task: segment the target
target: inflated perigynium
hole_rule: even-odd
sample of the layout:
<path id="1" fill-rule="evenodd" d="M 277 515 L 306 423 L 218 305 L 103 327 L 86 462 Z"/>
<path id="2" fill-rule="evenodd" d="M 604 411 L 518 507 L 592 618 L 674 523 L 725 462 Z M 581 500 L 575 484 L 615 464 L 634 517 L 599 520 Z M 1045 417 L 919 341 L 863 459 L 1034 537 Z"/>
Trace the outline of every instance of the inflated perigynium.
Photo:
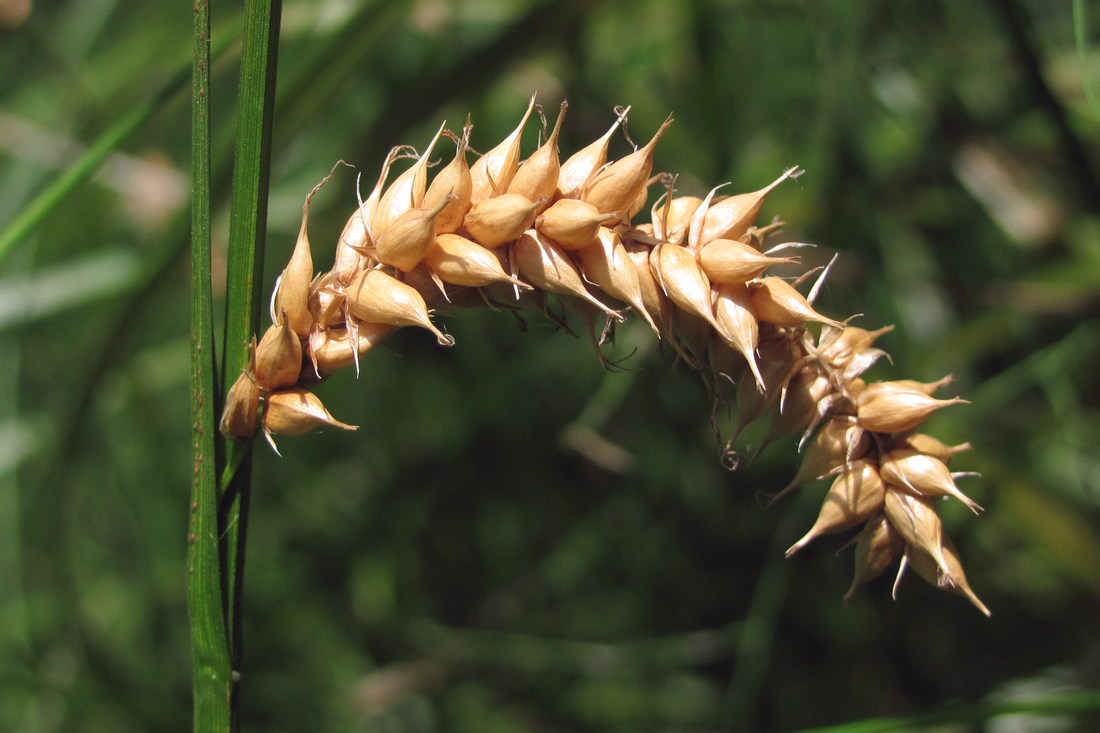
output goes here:
<path id="1" fill-rule="evenodd" d="M 515 299 L 517 307 L 545 308 L 545 296 L 557 297 L 586 318 L 589 331 L 602 331 L 592 318 L 621 321 L 626 310 L 637 312 L 680 359 L 699 371 L 715 405 L 712 418 L 727 400 L 736 399 L 735 426 L 721 456 L 730 468 L 740 462 L 742 431 L 759 419 L 767 425 L 753 452 L 786 435 L 799 435 L 800 467 L 792 481 L 772 496 L 772 503 L 804 484 L 830 480 L 817 520 L 787 551 L 790 556 L 825 534 L 854 531 L 855 574 L 844 600 L 897 562 L 899 578 L 907 566 L 935 586 L 961 594 L 985 614 L 988 610 L 972 589 L 935 510 L 939 503 L 958 500 L 977 513 L 981 507 L 958 488 L 948 462 L 970 444 L 950 446 L 920 430 L 935 413 L 964 399 L 933 396 L 952 380 L 864 382 L 863 373 L 887 353 L 874 344 L 890 327 L 869 331 L 822 312 L 798 287 L 809 275 L 792 276 L 794 243 L 765 244 L 782 225 L 754 226 L 769 192 L 802 170 L 792 166 L 761 189 L 726 196 L 726 184 L 696 195 L 674 191 L 675 177 L 653 172 L 656 146 L 673 121 L 667 118 L 644 145 L 616 159 L 610 156 L 616 133 L 625 127 L 628 108 L 619 112 L 603 136 L 568 157 L 558 149 L 567 105 L 525 161 L 521 144 L 536 107 L 533 98 L 513 131 L 470 164 L 472 126 L 468 120 L 458 134 L 441 127 L 419 156 L 408 145 L 392 148 L 370 193 L 348 216 L 328 270 L 316 275 L 307 224 L 310 200 L 321 184 L 306 196 L 299 235 L 272 300 L 272 325 L 253 348 L 252 358 L 227 395 L 220 429 L 231 439 L 297 434 L 317 428 L 353 429 L 331 416 L 309 388 L 332 373 L 351 366 L 395 330 L 409 326 L 428 329 L 443 346 L 455 343 L 432 318 L 432 307 L 457 307 Z M 444 136 L 455 143 L 455 156 L 432 175 L 430 155 Z M 633 221 L 659 180 L 649 222 Z M 410 156 L 415 160 L 387 184 L 391 172 Z"/>

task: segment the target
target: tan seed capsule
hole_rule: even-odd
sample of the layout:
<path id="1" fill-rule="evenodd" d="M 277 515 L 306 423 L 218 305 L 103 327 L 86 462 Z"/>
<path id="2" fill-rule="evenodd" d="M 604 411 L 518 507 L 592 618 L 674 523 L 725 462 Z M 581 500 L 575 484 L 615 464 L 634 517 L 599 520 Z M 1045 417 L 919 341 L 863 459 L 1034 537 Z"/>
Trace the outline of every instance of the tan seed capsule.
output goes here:
<path id="1" fill-rule="evenodd" d="M 302 364 L 302 346 L 300 338 L 289 326 L 283 317 L 279 324 L 270 326 L 256 348 L 253 375 L 256 382 L 266 391 L 294 385 L 298 380 Z"/>
<path id="2" fill-rule="evenodd" d="M 933 382 L 921 382 L 914 380 L 897 380 L 876 382 L 868 385 L 861 395 L 861 400 L 865 402 L 876 398 L 893 394 L 915 392 L 931 395 L 941 387 L 954 383 L 954 377 L 950 374 L 941 379 Z"/>
<path id="3" fill-rule="evenodd" d="M 628 212 L 641 192 L 646 189 L 652 167 L 653 153 L 656 144 L 672 122 L 671 115 L 660 127 L 648 143 L 634 152 L 602 168 L 593 175 L 586 184 L 580 198 L 592 204 L 600 211 L 609 212 L 613 211 Z"/>
<path id="4" fill-rule="evenodd" d="M 331 178 L 331 173 L 315 186 L 307 196 L 304 205 L 301 225 L 296 244 L 289 261 L 278 281 L 274 302 L 274 310 L 278 313 L 285 313 L 288 324 L 295 333 L 303 337 L 308 336 L 313 324 L 309 308 L 309 294 L 314 271 L 310 243 L 308 237 L 308 213 L 312 196 Z"/>
<path id="5" fill-rule="evenodd" d="M 329 426 L 349 430 L 356 430 L 357 426 L 350 425 L 337 420 L 327 411 L 319 398 L 311 392 L 299 387 L 294 387 L 272 393 L 267 398 L 263 416 L 263 426 L 266 434 L 299 435 L 323 426 Z"/>
<path id="6" fill-rule="evenodd" d="M 524 233 L 516 242 L 513 248 L 513 257 L 520 274 L 535 287 L 555 294 L 578 297 L 597 307 L 609 316 L 619 322 L 623 321 L 623 316 L 605 305 L 589 293 L 580 274 L 575 265 L 563 249 L 551 240 L 532 229 Z"/>
<path id="7" fill-rule="evenodd" d="M 865 456 L 871 447 L 871 436 L 860 426 L 849 418 L 841 417 L 834 417 L 824 422 L 807 445 L 798 472 L 791 482 L 772 498 L 774 502 L 802 484 L 815 480 L 833 473 L 836 469 L 849 464 Z"/>
<path id="8" fill-rule="evenodd" d="M 929 435 L 920 433 L 897 436 L 890 444 L 890 450 L 899 450 L 908 449 L 932 456 L 948 465 L 951 458 L 958 453 L 973 449 L 969 442 L 953 446 L 949 446 Z"/>
<path id="9" fill-rule="evenodd" d="M 442 346 L 453 346 L 454 339 L 440 331 L 431 321 L 425 301 L 416 289 L 395 279 L 380 270 L 375 269 L 362 273 L 348 286 L 346 294 L 349 311 L 357 318 L 370 323 L 378 323 L 399 326 L 419 326 L 431 331 Z"/>
<path id="10" fill-rule="evenodd" d="M 646 320 L 656 333 L 660 336 L 659 328 L 645 308 L 639 277 L 633 261 L 629 256 L 618 233 L 605 227 L 600 227 L 591 245 L 575 252 L 580 262 L 584 277 L 612 297 L 628 304 Z M 563 203 L 564 199 L 556 203 Z"/>
<path id="11" fill-rule="evenodd" d="M 618 117 L 615 122 L 604 135 L 567 159 L 560 167 L 556 194 L 561 198 L 578 198 L 584 186 L 594 172 L 601 168 L 606 162 L 611 137 L 625 118 L 630 109 L 628 106 Z"/>
<path id="12" fill-rule="evenodd" d="M 857 588 L 882 574 L 893 562 L 906 546 L 904 540 L 887 519 L 884 513 L 880 512 L 869 519 L 857 537 L 855 543 L 855 570 L 852 583 L 843 598 L 845 602 L 849 601 Z"/>
<path id="13" fill-rule="evenodd" d="M 770 257 L 759 252 L 751 246 L 735 240 L 727 239 L 718 239 L 705 243 L 700 247 L 698 255 L 701 266 L 713 283 L 745 283 L 760 275 L 766 268 L 773 265 L 795 263 L 799 259 L 791 257 Z"/>
<path id="14" fill-rule="evenodd" d="M 969 584 L 959 559 L 957 550 L 948 536 L 944 535 L 942 539 L 942 554 L 949 567 L 948 574 L 941 574 L 934 558 L 914 546 L 906 549 L 906 561 L 922 578 L 936 587 L 963 595 L 980 611 L 987 617 L 991 616 L 991 612 L 975 593 Z"/>
<path id="15" fill-rule="evenodd" d="M 657 239 L 674 244 L 682 244 L 688 236 L 692 217 L 702 201 L 699 197 L 691 196 L 673 197 L 665 206 L 659 201 L 655 204 L 651 213 L 654 227 L 654 234 Z"/>
<path id="16" fill-rule="evenodd" d="M 646 311 L 662 333 L 667 333 L 671 323 L 672 306 L 656 279 L 650 264 L 650 250 L 643 246 L 636 246 L 632 249 L 628 248 L 627 252 L 635 267 L 637 275 L 643 303 Z"/>
<path id="17" fill-rule="evenodd" d="M 802 538 L 786 551 L 788 558 L 818 536 L 844 531 L 862 523 L 882 510 L 885 496 L 885 486 L 873 462 L 864 460 L 851 465 L 836 478 L 826 496 L 814 525 Z"/>
<path id="18" fill-rule="evenodd" d="M 764 188 L 754 192 L 728 197 L 710 206 L 706 212 L 698 240 L 703 243 L 719 239 L 737 239 L 747 232 L 759 214 L 766 196 L 781 183 L 787 179 L 801 175 L 802 168 L 794 167 L 784 172 L 781 176 Z"/>
<path id="19" fill-rule="evenodd" d="M 752 307 L 751 299 L 747 289 L 743 284 L 726 284 L 718 286 L 714 307 L 716 318 L 722 325 L 725 333 L 731 337 L 729 344 L 744 356 L 760 390 L 764 390 L 764 381 L 757 363 L 756 348 L 759 341 L 759 324 Z"/>
<path id="20" fill-rule="evenodd" d="M 472 206 L 465 219 L 464 225 L 473 240 L 486 247 L 497 247 L 516 239 L 533 224 L 538 209 L 543 202 L 530 202 L 523 195 L 510 193 L 479 200 Z"/>
<path id="21" fill-rule="evenodd" d="M 582 249 L 594 243 L 602 223 L 611 217 L 617 216 L 618 212 L 601 212 L 593 205 L 577 199 L 559 199 L 535 219 L 535 228 L 558 243 L 567 250 L 572 251 Z"/>
<path id="22" fill-rule="evenodd" d="M 880 458 L 883 478 L 891 484 L 904 487 L 923 496 L 930 497 L 950 496 L 960 500 L 977 515 L 983 508 L 965 495 L 956 485 L 946 465 L 937 458 L 907 448 L 886 452 Z"/>
<path id="23" fill-rule="evenodd" d="M 836 327 L 841 327 L 841 323 L 817 313 L 797 290 L 783 280 L 773 277 L 766 277 L 748 284 L 755 312 L 760 320 L 777 326 L 792 327 L 801 326 L 808 322 L 820 322 Z"/>
<path id="24" fill-rule="evenodd" d="M 857 415 L 861 424 L 869 430 L 882 433 L 904 432 L 916 428 L 938 410 L 948 406 L 967 402 L 961 398 L 943 399 L 934 398 L 922 392 L 901 390 L 878 395 L 868 399 L 863 396 L 867 393 L 866 388 L 857 399 Z"/>
<path id="25" fill-rule="evenodd" d="M 222 434 L 227 438 L 235 440 L 244 440 L 252 437 L 258 430 L 258 408 L 261 395 L 261 388 L 248 373 L 242 372 L 229 390 L 219 427 Z"/>
<path id="26" fill-rule="evenodd" d="M 394 220 L 385 230 L 376 245 L 376 258 L 384 264 L 391 265 L 406 273 L 414 269 L 423 259 L 435 241 L 435 223 L 438 216 L 452 201 L 452 197 L 446 197 L 430 209 L 417 207 L 409 209 Z"/>
<path id="27" fill-rule="evenodd" d="M 532 96 L 527 109 L 516 129 L 499 144 L 479 158 L 471 167 L 471 173 L 473 186 L 471 198 L 473 204 L 485 199 L 497 196 L 505 193 L 519 166 L 521 141 L 523 130 L 534 108 L 535 97 Z"/>
<path id="28" fill-rule="evenodd" d="M 376 243 L 384 237 L 388 228 L 403 214 L 410 209 L 422 206 L 427 186 L 427 167 L 431 154 L 445 127 L 444 123 L 424 151 L 410 167 L 395 179 L 382 195 L 372 218 L 371 227 L 371 234 Z"/>
<path id="29" fill-rule="evenodd" d="M 554 128 L 544 144 L 519 167 L 508 186 L 507 192 L 520 194 L 532 202 L 542 200 L 546 202 L 550 201 L 556 191 L 560 168 L 558 144 L 562 121 L 568 108 L 568 103 L 563 101 Z"/>
<path id="30" fill-rule="evenodd" d="M 929 499 L 922 498 L 902 490 L 896 489 L 887 484 L 884 505 L 886 517 L 903 538 L 908 545 L 915 546 L 931 556 L 944 574 L 949 574 L 950 567 L 942 551 L 942 524 Z"/>
<path id="31" fill-rule="evenodd" d="M 718 322 L 714 314 L 711 285 L 692 253 L 680 245 L 660 244 L 651 251 L 651 262 L 659 283 L 672 302 L 684 311 L 702 318 L 731 343 L 735 342 L 736 336 L 727 332 L 725 326 Z"/>
<path id="32" fill-rule="evenodd" d="M 471 206 L 473 184 L 470 168 L 466 160 L 469 136 L 472 126 L 467 122 L 461 138 L 457 141 L 456 155 L 450 164 L 435 176 L 428 187 L 422 204 L 423 208 L 430 209 L 451 197 L 450 202 L 442 209 L 435 222 L 435 234 L 439 234 L 456 232 L 462 227 L 463 221 Z"/>
<path id="33" fill-rule="evenodd" d="M 818 367 L 805 367 L 793 376 L 772 409 L 768 432 L 762 442 L 766 444 L 777 439 L 805 430 L 818 422 L 824 415 L 828 402 L 825 398 L 833 392 L 834 386 L 831 379 Z"/>
<path id="34" fill-rule="evenodd" d="M 426 258 L 429 268 L 445 282 L 455 285 L 467 287 L 483 287 L 495 282 L 503 282 L 530 289 L 530 286 L 512 277 L 505 272 L 494 252 L 464 237 L 454 234 L 441 234 L 436 239 Z"/>
<path id="35" fill-rule="evenodd" d="M 820 356 L 830 363 L 834 368 L 841 369 L 847 366 L 856 355 L 870 348 L 878 337 L 893 330 L 894 326 L 889 326 L 873 331 L 868 331 L 861 328 L 845 325 L 842 329 L 838 329 L 830 327 L 823 329 L 819 343 Z"/>
<path id="36" fill-rule="evenodd" d="M 362 267 L 365 252 L 373 245 L 363 215 L 358 207 L 348 218 L 337 242 L 333 265 L 331 272 L 338 277 L 345 277 L 349 276 Z"/>

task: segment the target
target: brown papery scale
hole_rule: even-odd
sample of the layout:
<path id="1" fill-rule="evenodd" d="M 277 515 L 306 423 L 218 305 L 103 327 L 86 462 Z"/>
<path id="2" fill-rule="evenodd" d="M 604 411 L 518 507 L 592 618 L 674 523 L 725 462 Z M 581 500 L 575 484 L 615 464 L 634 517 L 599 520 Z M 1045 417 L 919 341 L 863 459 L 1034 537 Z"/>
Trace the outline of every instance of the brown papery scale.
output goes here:
<path id="1" fill-rule="evenodd" d="M 505 193 L 519 166 L 522 132 L 534 108 L 535 97 L 532 96 L 526 111 L 516 129 L 500 143 L 480 157 L 471 167 L 471 173 L 473 186 L 471 199 L 473 203 Z"/>
<path id="2" fill-rule="evenodd" d="M 591 176 L 606 163 L 611 138 L 626 117 L 630 108 L 626 107 L 603 136 L 571 156 L 560 167 L 556 195 L 561 198 L 578 198 L 584 186 Z"/>
<path id="3" fill-rule="evenodd" d="M 882 574 L 894 562 L 905 547 L 905 541 L 887 519 L 884 513 L 880 512 L 870 518 L 857 536 L 855 542 L 855 568 L 852 583 L 843 598 L 844 602 L 848 602 L 857 588 Z"/>
<path id="4" fill-rule="evenodd" d="M 515 240 L 534 223 L 537 212 L 543 201 L 532 202 L 520 194 L 509 193 L 478 201 L 472 206 L 464 221 L 465 228 L 473 240 L 486 247 L 496 247 Z"/>
<path id="5" fill-rule="evenodd" d="M 335 329 L 319 330 L 312 333 L 309 340 L 309 350 L 315 377 L 319 380 L 328 375 L 356 364 L 358 356 L 362 356 L 395 331 L 398 327 L 390 324 L 359 322 L 352 333 L 343 329 Z"/>
<path id="6" fill-rule="evenodd" d="M 441 210 L 435 221 L 435 234 L 454 233 L 461 228 L 465 217 L 471 206 L 473 181 L 469 165 L 466 160 L 469 137 L 472 127 L 468 121 L 463 130 L 462 137 L 456 141 L 456 154 L 451 163 L 434 177 L 428 187 L 422 203 L 423 208 L 431 209 L 450 197 L 450 202 Z"/>
<path id="7" fill-rule="evenodd" d="M 588 292 L 580 273 L 565 251 L 552 241 L 532 229 L 524 233 L 515 243 L 513 249 L 513 257 L 521 275 L 536 288 L 552 293 L 580 298 L 597 307 L 610 317 L 619 322 L 624 320 L 622 314 L 608 307 Z"/>
<path id="8" fill-rule="evenodd" d="M 580 198 L 594 205 L 598 210 L 608 212 L 628 212 L 640 193 L 644 191 L 648 183 L 653 161 L 653 152 L 657 143 L 673 121 L 671 115 L 660 127 L 647 144 L 630 154 L 602 168 L 593 174 L 585 186 Z"/>
<path id="9" fill-rule="evenodd" d="M 651 213 L 654 226 L 654 234 L 657 239 L 674 244 L 682 244 L 688 236 L 690 228 L 692 217 L 702 202 L 701 198 L 693 196 L 680 196 L 663 203 L 659 200 L 654 206 Z"/>
<path id="10" fill-rule="evenodd" d="M 454 234 L 441 234 L 436 239 L 426 258 L 427 265 L 442 281 L 455 285 L 470 287 L 481 287 L 497 282 L 509 283 L 529 290 L 530 286 L 512 277 L 505 272 L 496 255 L 488 249 L 464 237 Z"/>
<path id="11" fill-rule="evenodd" d="M 841 369 L 845 367 L 860 353 L 869 349 L 880 336 L 893 330 L 894 326 L 888 326 L 872 331 L 849 325 L 845 325 L 841 328 L 828 327 L 823 329 L 819 341 L 819 350 L 821 357 L 830 363 L 834 368 Z"/>
<path id="12" fill-rule="evenodd" d="M 361 273 L 347 288 L 347 306 L 352 315 L 366 322 L 402 326 L 419 326 L 432 332 L 442 346 L 452 346 L 455 339 L 443 333 L 431 322 L 428 309 L 422 295 L 414 288 L 393 278 L 380 270 L 374 269 Z"/>
<path id="13" fill-rule="evenodd" d="M 560 168 L 558 141 L 562 123 L 568 108 L 568 103 L 563 101 L 554 128 L 544 144 L 537 149 L 519 168 L 508 185 L 507 192 L 520 194 L 532 202 L 543 200 L 547 202 L 553 197 L 557 188 Z"/>
<path id="14" fill-rule="evenodd" d="M 704 243 L 719 239 L 737 239 L 745 234 L 758 217 L 766 196 L 780 184 L 789 178 L 796 178 L 804 171 L 796 166 L 789 169 L 769 185 L 757 191 L 728 197 L 712 205 L 707 209 L 700 232 L 700 242 Z"/>

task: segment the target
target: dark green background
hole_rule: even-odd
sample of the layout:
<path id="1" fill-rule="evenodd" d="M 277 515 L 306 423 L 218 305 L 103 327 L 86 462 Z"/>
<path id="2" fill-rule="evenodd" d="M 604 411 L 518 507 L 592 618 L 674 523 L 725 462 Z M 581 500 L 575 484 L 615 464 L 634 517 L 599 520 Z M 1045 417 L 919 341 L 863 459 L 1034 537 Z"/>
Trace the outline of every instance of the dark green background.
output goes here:
<path id="1" fill-rule="evenodd" d="M 928 426 L 943 440 L 975 444 L 952 468 L 983 473 L 963 486 L 988 512 L 977 520 L 955 502 L 941 508 L 975 589 L 994 612 L 988 621 L 963 600 L 908 577 L 894 602 L 884 578 L 841 605 L 852 567 L 841 537 L 821 539 L 789 561 L 782 552 L 812 524 L 824 485 L 813 485 L 764 512 L 755 493 L 781 488 L 798 467 L 793 439 L 769 447 L 754 464 L 730 475 L 720 466 L 702 385 L 637 322 L 619 330 L 611 356 L 638 351 L 618 374 L 601 371 L 590 345 L 529 314 L 525 334 L 507 313 L 469 312 L 442 318 L 458 346 L 443 351 L 426 332 L 403 331 L 363 361 L 361 378 L 343 372 L 317 390 L 335 415 L 362 428 L 281 440 L 282 459 L 258 445 L 245 596 L 245 731 L 670 731 L 783 730 L 936 711 L 946 704 L 1016 700 L 1096 687 L 1100 678 L 1100 479 L 1097 359 L 1100 354 L 1100 110 L 1088 101 L 1084 67 L 1100 88 L 1100 55 L 1076 49 L 1070 2 L 515 2 L 288 3 L 284 9 L 268 250 L 267 287 L 291 253 L 305 193 L 341 158 L 357 166 L 368 190 L 392 144 L 424 145 L 444 118 L 455 128 L 472 112 L 475 149 L 487 150 L 513 127 L 533 91 L 549 112 L 571 101 L 561 149 L 570 153 L 607 129 L 615 105 L 632 105 L 630 135 L 644 141 L 671 111 L 677 120 L 657 149 L 656 169 L 680 173 L 680 190 L 699 195 L 720 182 L 755 190 L 795 163 L 808 171 L 770 196 L 763 215 L 786 218 L 785 239 L 819 243 L 809 262 L 842 255 L 818 302 L 825 313 L 898 328 L 880 343 L 893 357 L 873 377 L 933 379 L 952 372 L 970 405 L 953 408 Z M 188 99 L 178 94 L 0 266 L 0 729 L 14 731 L 188 730 L 190 675 L 183 564 L 188 500 L 187 283 Z M 39 2 L 22 25 L 0 29 L 0 222 L 8 221 L 89 142 L 191 61 L 189 3 Z M 233 52 L 215 64 L 216 248 L 223 243 L 237 71 Z M 354 202 L 354 173 L 344 168 L 314 200 L 310 232 L 320 270 Z M 1096 715 L 949 723 L 936 730 L 1090 730 Z M 593 429 L 634 458 L 628 469 L 610 472 L 571 447 L 580 427 Z M 214 4 L 214 43 L 237 34 L 240 7 Z M 1098 13 L 1077 30 L 1096 39 Z"/>

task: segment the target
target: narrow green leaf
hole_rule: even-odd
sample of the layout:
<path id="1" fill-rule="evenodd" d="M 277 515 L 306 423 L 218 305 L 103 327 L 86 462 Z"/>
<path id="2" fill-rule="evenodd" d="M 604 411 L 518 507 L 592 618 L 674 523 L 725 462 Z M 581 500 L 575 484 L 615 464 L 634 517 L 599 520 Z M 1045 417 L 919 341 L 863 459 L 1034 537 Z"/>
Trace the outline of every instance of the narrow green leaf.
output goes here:
<path id="1" fill-rule="evenodd" d="M 1088 56 L 1087 18 L 1084 0 L 1073 0 L 1073 19 L 1076 50 L 1081 68 L 1082 82 L 1089 108 L 1096 120 L 1100 122 L 1100 103 L 1093 88 L 1089 69 Z"/>
<path id="2" fill-rule="evenodd" d="M 231 665 L 225 625 L 217 511 L 218 506 L 215 411 L 216 396 L 211 273 L 210 163 L 210 108 L 209 103 L 210 27 L 208 0 L 199 0 L 194 5 L 195 43 L 192 80 L 192 186 L 191 309 L 191 396 L 193 468 L 187 555 L 187 592 L 192 640 L 193 687 L 193 723 L 195 731 L 224 731 L 230 728 Z"/>

